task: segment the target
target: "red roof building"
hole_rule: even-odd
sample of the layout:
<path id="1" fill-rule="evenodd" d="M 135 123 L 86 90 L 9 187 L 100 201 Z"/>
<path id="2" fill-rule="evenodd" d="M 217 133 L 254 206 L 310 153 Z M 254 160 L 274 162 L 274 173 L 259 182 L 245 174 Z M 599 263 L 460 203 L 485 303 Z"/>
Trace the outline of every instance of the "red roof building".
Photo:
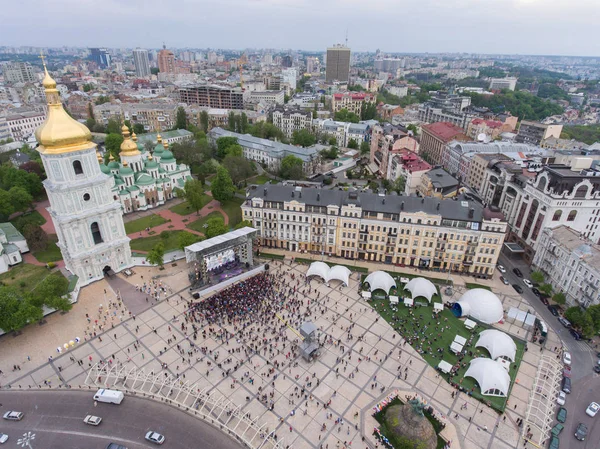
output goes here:
<path id="1" fill-rule="evenodd" d="M 450 142 L 454 140 L 463 141 L 470 141 L 469 137 L 465 135 L 463 129 L 448 122 L 438 122 L 428 125 L 424 125 L 421 129 L 420 153 L 424 155 L 432 164 L 437 165 L 441 164 L 444 147 Z"/>

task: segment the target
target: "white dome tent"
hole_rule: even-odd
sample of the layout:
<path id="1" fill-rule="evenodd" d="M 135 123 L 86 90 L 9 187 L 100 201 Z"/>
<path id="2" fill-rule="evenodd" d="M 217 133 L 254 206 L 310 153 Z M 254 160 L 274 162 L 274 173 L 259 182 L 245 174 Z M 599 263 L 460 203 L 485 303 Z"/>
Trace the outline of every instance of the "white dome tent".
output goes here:
<path id="1" fill-rule="evenodd" d="M 346 266 L 337 265 L 330 268 L 327 281 L 328 282 L 331 280 L 338 280 L 342 282 L 347 286 L 349 285 L 349 279 L 351 272 Z"/>
<path id="2" fill-rule="evenodd" d="M 481 395 L 507 397 L 510 385 L 510 377 L 508 373 L 501 363 L 487 358 L 476 358 L 471 361 L 468 369 L 464 377 L 471 377 L 476 380 L 480 388 Z"/>
<path id="3" fill-rule="evenodd" d="M 375 271 L 367 276 L 364 282 L 369 284 L 370 292 L 380 289 L 384 290 L 388 295 L 391 288 L 397 286 L 392 276 L 385 272 L 381 271 Z"/>
<path id="4" fill-rule="evenodd" d="M 314 276 L 318 276 L 322 278 L 326 283 L 328 280 L 329 266 L 323 262 L 313 262 L 309 267 L 306 274 L 306 277 Z"/>
<path id="5" fill-rule="evenodd" d="M 469 316 L 477 320 L 486 324 L 491 324 L 496 323 L 502 320 L 504 315 L 502 304 L 498 297 L 490 291 L 485 289 L 476 288 L 469 290 L 462 295 L 458 302 L 454 303 L 451 311 L 458 317 Z"/>
<path id="6" fill-rule="evenodd" d="M 405 285 L 404 289 L 410 291 L 412 296 L 413 300 L 420 296 L 424 297 L 430 302 L 433 295 L 437 294 L 437 290 L 435 286 L 432 282 L 427 279 L 418 277 L 411 280 Z"/>
<path id="7" fill-rule="evenodd" d="M 483 347 L 487 349 L 492 359 L 495 360 L 502 357 L 514 362 L 516 357 L 516 345 L 512 338 L 505 333 L 495 329 L 490 329 L 482 331 L 479 335 L 479 338 L 476 344 L 476 347 Z"/>

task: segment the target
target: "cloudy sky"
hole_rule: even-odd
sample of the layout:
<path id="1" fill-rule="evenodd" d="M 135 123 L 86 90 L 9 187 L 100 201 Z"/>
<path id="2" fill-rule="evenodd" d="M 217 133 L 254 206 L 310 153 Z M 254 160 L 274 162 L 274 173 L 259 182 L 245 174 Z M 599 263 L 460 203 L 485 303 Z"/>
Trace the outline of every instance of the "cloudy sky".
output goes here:
<path id="1" fill-rule="evenodd" d="M 8 0 L 3 2 L 2 13 L 5 18 L 0 29 L 0 45 L 141 47 L 158 48 L 164 41 L 169 47 L 224 48 L 287 48 L 311 50 L 322 50 L 334 43 L 343 42 L 347 28 L 349 47 L 358 51 L 417 52 L 458 52 L 585 55 L 600 56 L 600 41 L 596 30 L 600 16 L 600 0 L 125 0 Z"/>

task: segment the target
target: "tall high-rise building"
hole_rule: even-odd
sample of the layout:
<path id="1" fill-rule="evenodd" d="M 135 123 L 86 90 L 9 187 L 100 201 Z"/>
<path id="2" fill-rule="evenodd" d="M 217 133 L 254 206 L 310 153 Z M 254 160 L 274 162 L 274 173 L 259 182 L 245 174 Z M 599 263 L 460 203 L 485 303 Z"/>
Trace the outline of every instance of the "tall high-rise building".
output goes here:
<path id="1" fill-rule="evenodd" d="M 136 74 L 137 77 L 146 77 L 150 76 L 150 67 L 149 60 L 148 51 L 144 49 L 134 49 L 133 52 L 133 56 Z"/>
<path id="2" fill-rule="evenodd" d="M 11 62 L 2 66 L 2 71 L 4 78 L 6 82 L 21 83 L 34 82 L 36 79 L 31 64 L 26 62 Z"/>
<path id="3" fill-rule="evenodd" d="M 174 73 L 176 72 L 175 57 L 172 51 L 168 50 L 163 45 L 163 49 L 159 51 L 158 56 L 158 62 L 159 72 Z"/>
<path id="4" fill-rule="evenodd" d="M 350 62 L 351 53 L 350 48 L 340 45 L 335 45 L 337 46 L 327 48 L 326 69 L 326 82 L 331 83 L 335 81 L 347 82 L 349 80 Z"/>
<path id="5" fill-rule="evenodd" d="M 111 64 L 111 57 L 106 48 L 90 48 L 90 59 L 94 62 L 101 68 L 108 68 Z"/>

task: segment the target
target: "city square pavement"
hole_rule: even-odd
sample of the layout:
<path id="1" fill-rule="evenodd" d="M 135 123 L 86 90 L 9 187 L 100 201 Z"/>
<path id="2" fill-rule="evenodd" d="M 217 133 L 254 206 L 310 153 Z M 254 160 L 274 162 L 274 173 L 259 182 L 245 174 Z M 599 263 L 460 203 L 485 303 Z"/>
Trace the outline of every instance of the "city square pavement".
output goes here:
<path id="1" fill-rule="evenodd" d="M 461 393 L 452 398 L 453 389 L 393 330 L 358 294 L 359 273 L 352 273 L 349 287 L 342 287 L 335 281 L 329 286 L 316 279 L 311 281 L 312 292 L 306 296 L 320 307 L 312 306 L 314 321 L 320 331 L 332 337 L 334 344 L 326 343 L 317 359 L 309 363 L 300 358 L 290 363 L 283 352 L 272 357 L 261 352 L 242 362 L 243 346 L 240 353 L 232 351 L 243 344 L 234 339 L 224 342 L 213 332 L 207 331 L 206 340 L 199 336 L 195 344 L 232 359 L 231 366 L 239 360 L 244 365 L 228 377 L 194 353 L 190 361 L 182 357 L 176 347 L 186 336 L 181 330 L 182 315 L 190 298 L 185 262 L 163 270 L 137 267 L 135 276 L 122 280 L 135 287 L 152 278 L 167 287 L 168 294 L 157 303 L 150 300 L 145 311 L 130 315 L 126 308 L 128 300 L 120 302 L 110 285 L 103 281 L 82 289 L 80 302 L 67 314 L 49 318 L 45 326 L 26 329 L 18 338 L 4 337 L 2 343 L 2 387 L 14 389 L 72 387 L 83 386 L 90 367 L 101 359 L 159 373 L 165 363 L 168 374 L 184 376 L 190 382 L 198 382 L 239 405 L 261 424 L 265 424 L 294 449 L 311 448 L 378 447 L 372 435 L 376 422 L 371 416 L 373 406 L 396 389 L 401 396 L 418 394 L 448 423 L 443 435 L 451 441 L 451 448 L 506 448 L 523 447 L 521 435 L 523 429 L 516 425 L 517 418 L 524 418 L 541 355 L 561 346 L 558 337 L 550 332 L 545 351 L 531 342 L 525 355 L 503 416 L 480 402 Z M 271 263 L 271 272 L 291 286 L 299 279 L 301 287 L 308 266 L 288 261 Z M 506 311 L 512 305 L 527 311 L 530 306 L 512 289 L 496 280 L 479 282 L 490 285 L 503 302 Z M 59 355 L 55 350 L 65 339 L 85 330 L 90 338 Z M 274 410 L 270 411 L 258 400 L 259 388 L 273 391 Z M 454 275 L 455 287 L 452 298 L 444 295 L 444 300 L 456 300 L 465 290 L 465 279 Z M 524 329 L 504 322 L 499 328 L 526 340 L 530 337 Z M 307 378 L 312 380 L 308 401 L 296 399 L 295 394 Z M 103 332 L 96 328 L 96 338 L 91 329 L 96 316 L 103 316 Z M 12 371 L 13 359 L 21 363 L 21 370 Z M 282 372 L 274 367 L 275 361 L 285 366 Z M 281 310 L 282 318 L 290 318 L 288 310 Z M 398 378 L 399 366 L 408 375 Z M 93 317 L 91 324 L 82 316 L 86 313 Z M 243 376 L 244 372 L 255 381 L 251 384 Z M 370 269 L 382 268 L 374 264 L 365 264 Z M 297 337 L 291 330 L 287 335 L 291 340 Z M 106 302 L 111 301 L 110 312 L 106 313 Z M 342 340 L 343 350 L 335 343 L 336 339 Z M 34 354 L 31 361 L 23 360 L 30 353 Z M 344 354 L 346 358 L 340 364 L 337 359 Z M 334 424 L 339 417 L 344 421 L 340 424 Z M 347 341 L 348 331 L 354 337 Z M 324 308 L 326 313 L 313 313 Z"/>

